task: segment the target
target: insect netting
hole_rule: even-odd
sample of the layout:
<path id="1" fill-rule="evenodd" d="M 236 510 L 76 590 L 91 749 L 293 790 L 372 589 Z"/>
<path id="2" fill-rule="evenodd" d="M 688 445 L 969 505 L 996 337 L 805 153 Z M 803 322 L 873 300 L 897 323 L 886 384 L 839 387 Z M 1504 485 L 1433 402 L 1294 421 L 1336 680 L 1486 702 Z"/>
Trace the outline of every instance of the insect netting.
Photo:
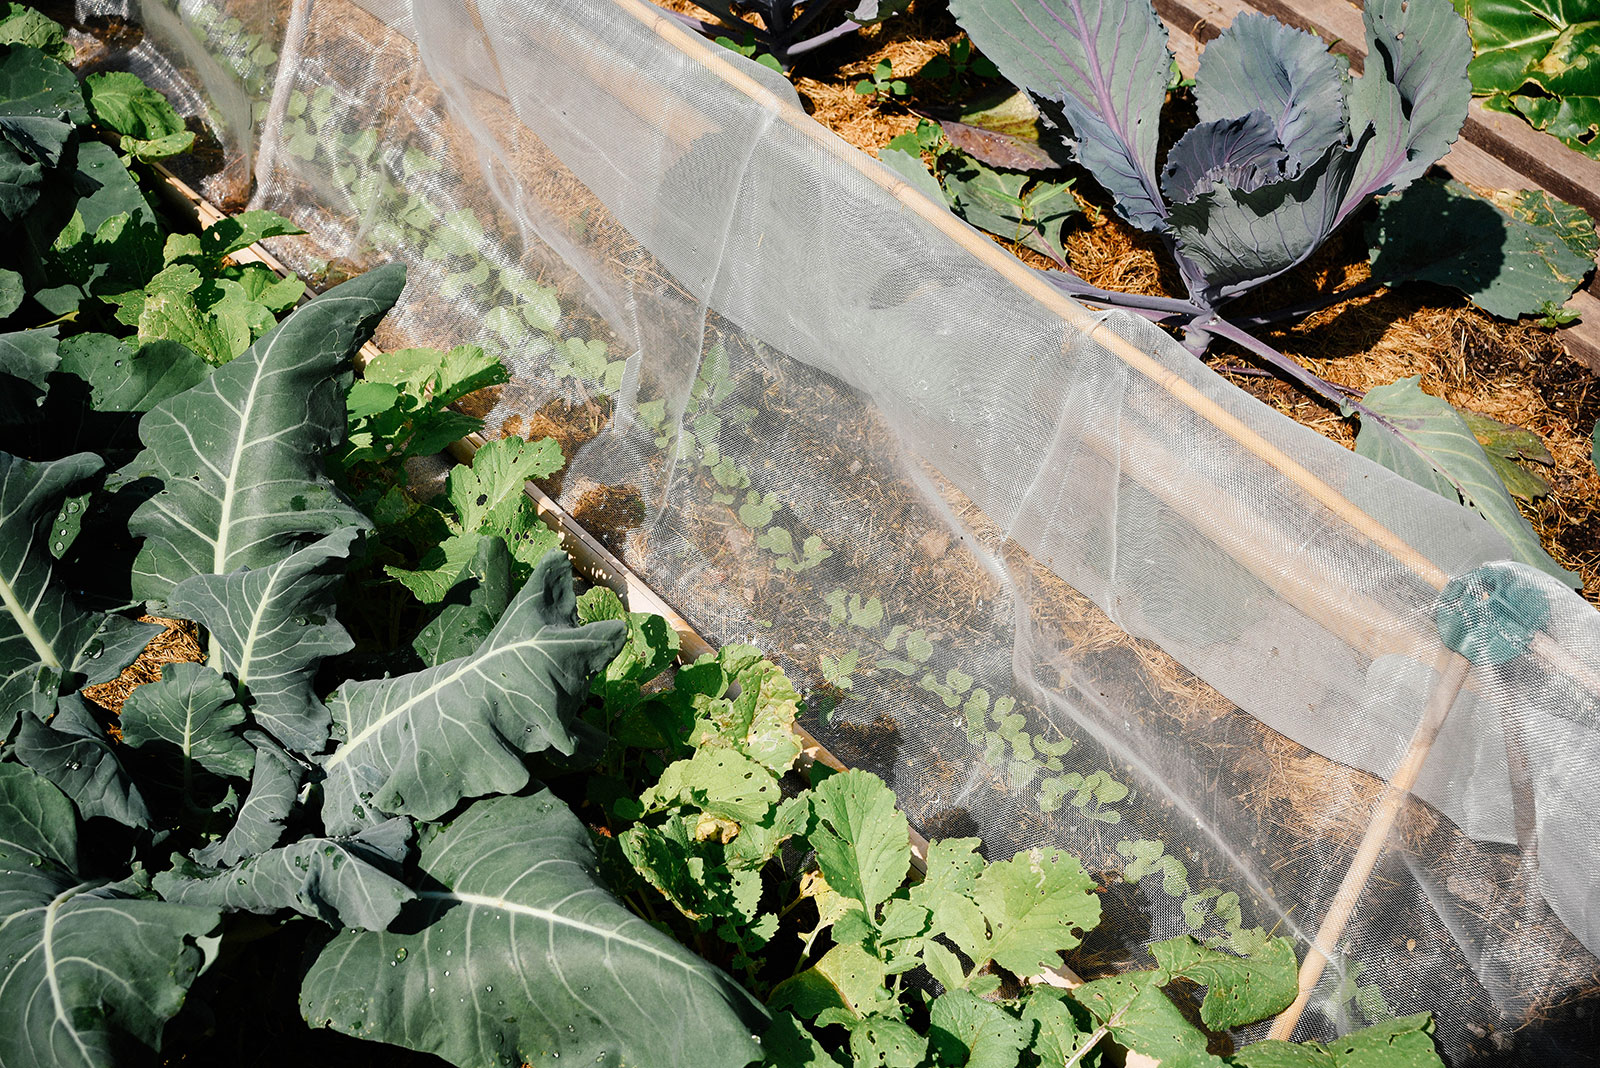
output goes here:
<path id="1" fill-rule="evenodd" d="M 1000 254 L 807 118 L 783 77 L 685 34 L 637 0 L 251 0 L 151 0 L 90 10 L 124 14 L 145 28 L 137 46 L 108 58 L 172 89 L 222 145 L 200 184 L 224 205 L 273 208 L 308 231 L 272 247 L 311 280 L 327 282 L 395 258 L 411 271 L 383 344 L 480 344 L 503 358 L 513 377 L 482 410 L 491 432 L 557 437 L 571 463 L 546 489 L 710 640 L 756 642 L 806 684 L 809 729 L 843 762 L 881 774 L 928 837 L 980 835 L 992 859 L 1039 844 L 1066 846 L 1102 881 L 1106 920 L 1069 964 L 1092 975 L 1146 962 L 1145 943 L 1187 931 L 1246 949 L 1267 930 L 1311 946 L 1453 655 L 1472 662 L 1349 923 L 1339 933 L 1296 1037 L 1328 1037 L 1389 1014 L 1434 1011 L 1442 1047 L 1453 1064 L 1583 1055 L 1600 999 L 1600 820 L 1591 799 L 1600 767 L 1600 616 L 1568 589 L 1518 564 L 1486 522 L 1241 395 L 1149 323 L 1044 298 Z"/>

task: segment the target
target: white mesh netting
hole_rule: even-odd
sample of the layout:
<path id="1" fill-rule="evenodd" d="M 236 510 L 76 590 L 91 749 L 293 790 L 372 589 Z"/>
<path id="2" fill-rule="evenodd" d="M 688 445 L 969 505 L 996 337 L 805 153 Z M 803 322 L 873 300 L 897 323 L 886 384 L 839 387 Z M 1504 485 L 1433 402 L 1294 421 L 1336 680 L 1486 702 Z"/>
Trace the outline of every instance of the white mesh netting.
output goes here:
<path id="1" fill-rule="evenodd" d="M 216 201 L 279 210 L 309 232 L 273 248 L 311 279 L 328 281 L 393 258 L 410 264 L 410 284 L 381 342 L 485 345 L 514 375 L 487 413 L 491 430 L 558 437 L 572 462 L 549 491 L 711 640 L 754 640 L 809 686 L 809 728 L 844 762 L 882 774 L 926 835 L 981 834 L 991 858 L 1042 842 L 1069 847 L 1104 884 L 1107 919 L 1072 964 L 1090 974 L 1142 959 L 1143 943 L 1185 931 L 1244 940 L 1257 925 L 1312 943 L 1448 663 L 1439 625 L 1474 662 L 1343 936 L 1296 1037 L 1327 1037 L 1381 1015 L 1434 1011 L 1441 1045 L 1454 1064 L 1586 1055 L 1600 974 L 1599 820 L 1588 798 L 1600 760 L 1600 616 L 1567 589 L 1502 559 L 1507 548 L 1484 522 L 1237 393 L 1147 322 L 1089 314 L 1012 276 L 888 174 L 807 119 L 781 76 L 689 38 L 637 0 L 277 0 L 78 5 L 127 14 L 146 28 L 142 43 L 112 58 L 169 88 L 220 138 L 225 163 L 202 183 Z"/>

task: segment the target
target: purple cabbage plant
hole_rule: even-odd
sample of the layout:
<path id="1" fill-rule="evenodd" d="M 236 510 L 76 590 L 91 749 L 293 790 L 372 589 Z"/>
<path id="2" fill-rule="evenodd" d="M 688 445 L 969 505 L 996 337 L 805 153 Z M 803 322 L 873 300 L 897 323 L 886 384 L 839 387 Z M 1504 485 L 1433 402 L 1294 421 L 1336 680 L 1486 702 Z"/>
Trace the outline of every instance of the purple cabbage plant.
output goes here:
<path id="1" fill-rule="evenodd" d="M 951 0 L 951 10 L 975 43 L 1011 81 L 1065 121 L 1069 151 L 1112 196 L 1117 210 L 1132 225 L 1161 235 L 1189 295 L 1171 298 L 1112 292 L 1093 286 L 1068 269 L 1046 273 L 1057 288 L 1087 302 L 1126 309 L 1182 329 L 1186 348 L 1201 356 L 1215 337 L 1234 341 L 1271 367 L 1345 409 L 1385 426 L 1389 421 L 1364 407 L 1358 394 L 1314 374 L 1257 337 L 1252 330 L 1296 317 L 1378 287 L 1376 280 L 1268 314 L 1230 315 L 1230 303 L 1306 261 L 1346 221 L 1379 194 L 1401 190 L 1419 178 L 1444 155 L 1466 119 L 1471 90 L 1466 71 L 1472 52 L 1466 25 L 1447 0 L 1369 0 L 1364 10 L 1368 52 L 1365 75 L 1357 80 L 1319 38 L 1260 14 L 1244 13 L 1204 50 L 1193 88 L 1200 122 L 1176 141 L 1157 168 L 1160 115 L 1173 63 L 1164 28 L 1148 0 Z"/>

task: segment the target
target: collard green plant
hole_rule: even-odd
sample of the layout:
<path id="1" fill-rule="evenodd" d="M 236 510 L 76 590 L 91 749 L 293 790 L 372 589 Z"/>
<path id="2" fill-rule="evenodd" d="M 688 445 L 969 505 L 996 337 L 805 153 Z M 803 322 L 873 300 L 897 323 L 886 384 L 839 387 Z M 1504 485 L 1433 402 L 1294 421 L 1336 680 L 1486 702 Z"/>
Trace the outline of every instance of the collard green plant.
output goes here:
<path id="1" fill-rule="evenodd" d="M 1454 286 L 1493 314 L 1562 322 L 1561 305 L 1593 266 L 1593 231 L 1560 202 L 1495 204 L 1459 188 L 1416 183 L 1458 136 L 1470 101 L 1468 28 L 1445 0 L 1371 0 L 1364 8 L 1368 56 L 1364 75 L 1356 82 L 1320 39 L 1261 15 L 1246 12 L 1205 48 L 1192 90 L 1200 122 L 1168 147 L 1158 172 L 1160 119 L 1173 61 L 1156 11 L 1145 2 L 1026 0 L 1000 5 L 952 0 L 951 10 L 979 48 L 1046 113 L 1060 114 L 1071 154 L 1105 187 L 1125 220 L 1162 238 L 1188 293 L 1184 299 L 1140 296 L 1099 290 L 1066 269 L 1045 274 L 1064 293 L 1183 328 L 1184 344 L 1198 356 L 1221 338 L 1361 420 L 1363 438 L 1389 441 L 1364 450 L 1400 472 L 1475 509 L 1508 539 L 1517 558 L 1567 581 L 1573 578 L 1547 555 L 1516 508 L 1499 508 L 1492 495 L 1471 492 L 1447 470 L 1451 460 L 1358 393 L 1315 375 L 1256 336 L 1255 330 L 1358 295 L 1353 288 L 1292 308 L 1240 317 L 1228 305 L 1305 262 L 1343 225 L 1382 196 L 1372 227 L 1374 279 L 1362 288 L 1418 279 Z M 971 188 L 951 172 L 943 184 L 970 221 L 1004 235 L 991 217 L 970 215 Z M 1034 210 L 1034 244 L 1062 261 L 1043 212 Z M 1026 137 L 1004 134 L 1001 149 L 1034 166 Z M 923 172 L 920 160 L 903 151 L 885 160 L 900 171 Z"/>
<path id="2" fill-rule="evenodd" d="M 1522 116 L 1532 125 L 1557 137 L 1570 147 L 1593 158 L 1600 158 L 1600 4 L 1592 0 L 1517 0 L 1454 0 L 1456 8 L 1469 23 L 1475 55 L 1468 69 L 1474 94 L 1485 96 L 1485 107 Z"/>
<path id="3" fill-rule="evenodd" d="M 174 665 L 123 702 L 117 737 L 81 687 L 111 677 L 135 655 L 153 628 L 77 605 L 51 543 L 62 500 L 102 465 L 91 453 L 38 462 L 0 456 L 0 561 L 7 598 L 0 631 L 14 721 L 0 763 L 0 932 L 0 1011 L 10 1023 L 0 1045 L 6 1064 L 116 1064 L 128 1039 L 156 1049 L 190 986 L 238 929 L 237 915 L 297 916 L 339 932 L 307 974 L 301 1002 L 313 1023 L 445 1054 L 464 1064 L 566 1051 L 600 1063 L 745 1064 L 757 1058 L 766 1012 L 731 979 L 626 910 L 597 877 L 588 833 L 560 802 L 530 786 L 525 754 L 574 750 L 592 677 L 620 650 L 628 624 L 618 619 L 578 624 L 569 567 L 560 553 L 547 555 L 518 594 L 509 597 L 510 556 L 499 539 L 487 537 L 448 612 L 451 641 L 426 643 L 432 667 L 393 679 L 344 681 L 326 707 L 312 678 L 350 644 L 334 612 L 336 588 L 354 543 L 371 522 L 341 499 L 319 467 L 342 443 L 350 360 L 404 284 L 399 271 L 380 268 L 305 305 L 243 356 L 154 402 L 138 421 L 145 448 L 121 481 L 144 496 L 130 523 L 146 540 L 139 581 L 204 627 L 207 663 Z M 99 816 L 123 823 L 90 855 L 78 856 L 78 825 Z M 47 396 L 72 385 L 59 367 L 41 382 Z M 695 1020 L 694 1030 L 664 1034 L 660 1019 Z M 498 926 L 492 953 L 479 934 Z"/>

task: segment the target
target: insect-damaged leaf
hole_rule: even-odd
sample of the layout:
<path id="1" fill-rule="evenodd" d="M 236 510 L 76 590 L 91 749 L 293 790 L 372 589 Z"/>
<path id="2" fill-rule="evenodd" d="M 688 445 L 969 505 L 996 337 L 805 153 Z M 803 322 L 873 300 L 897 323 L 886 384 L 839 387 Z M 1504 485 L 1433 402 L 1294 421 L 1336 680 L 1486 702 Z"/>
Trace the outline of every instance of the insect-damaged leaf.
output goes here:
<path id="1" fill-rule="evenodd" d="M 1061 851 L 1036 848 L 1020 852 L 1007 861 L 989 865 L 980 875 L 971 894 L 988 924 L 990 936 L 984 948 L 988 956 L 1020 978 L 1029 978 L 1045 968 L 1060 965 L 1059 952 L 1076 947 L 1100 919 L 1100 901 L 1093 893 L 1094 885 L 1075 858 Z"/>
<path id="2" fill-rule="evenodd" d="M 621 648 L 626 626 L 618 620 L 575 626 L 571 569 L 564 555 L 552 554 L 546 557 L 485 641 L 472 655 L 399 678 L 347 683 L 330 700 L 338 737 L 345 739 L 326 760 L 324 819 L 331 833 L 351 833 L 372 822 L 373 813 L 403 814 L 426 820 L 437 818 L 465 797 L 517 791 L 529 781 L 523 755 L 551 748 L 568 755 L 577 743 L 568 725 L 588 690 L 589 679 Z"/>
<path id="3" fill-rule="evenodd" d="M 1153 944 L 1150 948 L 1164 972 L 1172 978 L 1184 978 L 1209 988 L 1200 1008 L 1202 1021 L 1212 1030 L 1225 1030 L 1262 1020 L 1289 1007 L 1297 994 L 1297 965 L 1293 943 L 1285 938 L 1272 939 L 1263 950 L 1245 958 L 1211 948 L 1186 935 Z"/>
<path id="4" fill-rule="evenodd" d="M 128 527 L 145 540 L 132 572 L 135 596 L 161 601 L 186 577 L 270 566 L 291 550 L 341 527 L 366 524 L 363 516 L 338 496 L 323 471 L 322 453 L 341 440 L 345 424 L 343 390 L 335 379 L 397 297 L 404 282 L 403 267 L 382 267 L 327 292 L 290 315 L 281 325 L 195 387 L 158 405 L 141 421 L 140 434 L 146 448 L 123 473 L 130 478 L 153 477 L 161 488 L 135 510 Z"/>
<path id="5" fill-rule="evenodd" d="M 1584 0 L 1455 0 L 1456 7 L 1469 22 L 1476 55 L 1468 68 L 1475 94 L 1488 94 L 1486 106 L 1500 111 L 1519 112 L 1534 126 L 1562 139 L 1571 148 L 1600 159 L 1600 1 Z"/>
<path id="6" fill-rule="evenodd" d="M 1397 196 L 1380 199 L 1377 216 L 1366 226 L 1374 278 L 1388 284 L 1411 280 L 1428 281 L 1458 289 L 1482 309 L 1505 319 L 1537 314 L 1549 303 L 1563 304 L 1594 267 L 1594 227 L 1581 210 L 1541 193 L 1504 196 L 1500 205 L 1480 197 L 1459 183 L 1422 180 Z"/>
<path id="7" fill-rule="evenodd" d="M 423 845 L 419 865 L 425 881 L 414 909 L 401 917 L 413 934 L 343 931 L 316 957 L 301 987 L 301 1011 L 313 1025 L 432 1052 L 458 1064 L 531 1063 L 553 1053 L 574 1064 L 645 1064 L 669 1068 L 737 1068 L 761 1057 L 755 1036 L 765 1028 L 766 1012 L 731 979 L 624 908 L 598 880 L 592 843 L 582 824 L 547 790 L 528 797 L 505 797 L 478 802 Z"/>
<path id="8" fill-rule="evenodd" d="M 117 887 L 84 880 L 77 874 L 77 832 L 72 807 L 59 791 L 26 767 L 0 762 L 0 920 L 0 1036 L 0 1063 L 21 1068 L 98 1068 L 114 1062 L 125 1035 L 156 1048 L 166 1021 L 178 1011 L 202 961 L 194 941 L 217 925 L 217 910 L 132 898 Z"/>
<path id="9" fill-rule="evenodd" d="M 1159 1064 L 1189 1068 L 1222 1068 L 1224 1062 L 1207 1051 L 1205 1034 L 1189 1023 L 1160 987 L 1161 973 L 1146 971 L 1128 973 L 1085 983 L 1070 991 L 1071 998 L 1087 1009 L 1098 1025 L 1105 1028 L 1119 1045 Z"/>
<path id="10" fill-rule="evenodd" d="M 1374 421 L 1364 421 L 1357 435 L 1356 452 L 1451 500 L 1459 499 L 1482 516 L 1509 542 L 1514 558 L 1572 585 L 1582 585 L 1579 576 L 1560 567 L 1543 549 L 1536 533 L 1520 512 L 1466 423 L 1448 403 L 1421 391 L 1419 375 L 1368 391 L 1363 403 L 1392 423 L 1396 432 Z"/>
<path id="11" fill-rule="evenodd" d="M 1046 129 L 1038 108 L 1026 92 L 1002 91 L 967 105 L 953 118 L 939 120 L 940 124 L 951 145 L 990 166 L 1021 171 L 1052 170 L 1071 162 L 1070 153 L 1058 134 Z"/>
<path id="12" fill-rule="evenodd" d="M 1159 120 L 1171 59 L 1164 27 L 1149 3 L 1117 0 L 1021 0 L 999 5 L 978 0 L 951 0 L 951 11 L 975 44 L 1015 84 L 1041 98 L 1059 102 L 1070 125 L 1077 159 L 1113 194 L 1124 217 L 1143 230 L 1161 227 L 1166 213 L 1158 189 L 1155 166 Z"/>
<path id="13" fill-rule="evenodd" d="M 160 92 L 148 86 L 135 74 L 117 71 L 92 74 L 84 81 L 90 109 L 97 124 L 121 134 L 120 150 L 148 163 L 186 151 L 194 144 L 194 134 L 186 129 L 182 119 Z"/>
<path id="14" fill-rule="evenodd" d="M 896 806 L 894 793 L 877 777 L 867 772 L 853 770 L 828 778 L 813 790 L 813 809 L 818 823 L 810 838 L 822 871 L 832 889 L 871 910 L 889 897 L 904 881 L 911 859 L 907 818 Z"/>

